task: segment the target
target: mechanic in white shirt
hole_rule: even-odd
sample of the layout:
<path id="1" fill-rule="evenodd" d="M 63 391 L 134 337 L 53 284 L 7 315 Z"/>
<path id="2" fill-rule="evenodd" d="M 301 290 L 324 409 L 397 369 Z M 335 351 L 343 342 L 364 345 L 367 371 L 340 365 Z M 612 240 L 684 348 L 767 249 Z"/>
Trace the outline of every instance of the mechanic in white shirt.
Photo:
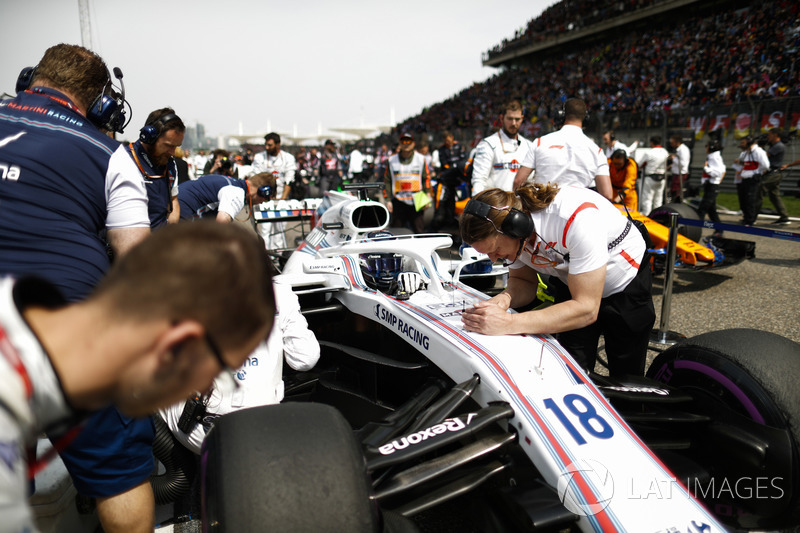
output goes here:
<path id="1" fill-rule="evenodd" d="M 359 150 L 357 145 L 350 153 L 348 159 L 348 177 L 357 182 L 363 182 L 363 175 L 365 163 L 366 162 L 365 157 L 360 150 Z"/>
<path id="2" fill-rule="evenodd" d="M 279 134 L 272 132 L 265 135 L 265 150 L 254 155 L 251 171 L 253 175 L 266 172 L 274 174 L 277 188 L 272 198 L 279 201 L 288 199 L 293 185 L 297 168 L 296 158 L 288 152 L 281 150 L 281 139 Z M 258 228 L 260 233 L 265 240 L 267 249 L 272 250 L 286 248 L 285 222 L 270 222 L 258 224 Z"/>
<path id="3" fill-rule="evenodd" d="M 574 185 L 588 188 L 595 187 L 598 192 L 609 200 L 613 199 L 613 193 L 607 159 L 602 150 L 588 137 L 583 132 L 582 128 L 587 109 L 585 102 L 577 98 L 571 98 L 565 102 L 563 111 L 565 122 L 561 129 L 534 140 L 514 180 L 513 190 L 522 185 L 535 169 L 533 182 L 542 184 L 553 183 L 560 185 Z"/>
<path id="4" fill-rule="evenodd" d="M 507 287 L 503 292 L 466 310 L 462 315 L 463 326 L 469 331 L 490 335 L 525 334 L 555 334 L 562 345 L 583 368 L 594 371 L 599 337 L 604 336 L 610 376 L 643 375 L 649 339 L 655 316 L 651 293 L 651 272 L 644 238 L 635 225 L 612 204 L 595 192 L 582 187 L 532 184 L 527 184 L 513 192 L 490 188 L 469 201 L 461 218 L 462 240 L 494 261 L 501 259 L 510 263 Z M 507 309 L 523 307 L 536 299 L 538 284 L 537 273 L 548 274 L 556 292 L 554 305 L 540 309 L 508 314 Z"/>
<path id="5" fill-rule="evenodd" d="M 616 139 L 615 134 L 613 130 L 606 130 L 602 135 L 602 141 L 605 147 L 604 152 L 607 158 L 610 159 L 616 150 L 624 150 L 629 157 L 632 156 L 633 150 L 623 143 Z"/>
<path id="6" fill-rule="evenodd" d="M 531 147 L 531 142 L 518 133 L 524 119 L 522 106 L 518 100 L 511 100 L 506 104 L 500 117 L 502 128 L 495 133 L 483 139 L 476 147 L 472 161 L 472 195 L 476 195 L 486 189 L 495 187 L 505 190 L 512 190 L 514 178 L 520 167 L 522 161 Z"/>
<path id="7" fill-rule="evenodd" d="M 681 135 L 677 134 L 672 134 L 669 140 L 670 146 L 675 152 L 672 156 L 672 160 L 670 169 L 671 175 L 670 194 L 672 202 L 681 202 L 683 195 L 683 189 L 689 177 L 689 168 L 691 156 L 691 151 L 682 141 Z"/>
<path id="8" fill-rule="evenodd" d="M 721 143 L 715 139 L 711 139 L 706 146 L 707 155 L 701 179 L 701 184 L 703 191 L 703 195 L 697 210 L 699 218 L 702 222 L 707 212 L 712 222 L 721 222 L 716 207 L 716 200 L 718 193 L 720 184 L 726 172 L 726 167 L 722 159 L 721 152 Z"/>
<path id="9" fill-rule="evenodd" d="M 669 156 L 669 152 L 661 145 L 662 140 L 660 135 L 655 135 L 650 138 L 650 148 L 644 152 L 640 162 L 643 174 L 643 180 L 639 203 L 639 210 L 642 214 L 647 215 L 654 209 L 663 205 L 666 182 L 667 164 Z"/>
<path id="10" fill-rule="evenodd" d="M 182 401 L 160 411 L 161 415 L 177 440 L 194 453 L 199 454 L 205 435 L 216 417 L 241 409 L 278 403 L 284 398 L 284 384 L 282 378 L 283 359 L 295 370 L 308 371 L 315 366 L 320 356 L 320 346 L 314 334 L 308 327 L 307 321 L 301 312 L 299 302 L 290 285 L 282 283 L 276 278 L 274 285 L 276 311 L 272 333 L 267 341 L 260 343 L 240 368 L 232 374 L 239 387 L 221 394 L 217 387 L 212 388 L 210 395 L 202 397 L 206 414 L 203 423 L 197 423 L 187 433 L 177 427 L 186 403 Z"/>
<path id="11" fill-rule="evenodd" d="M 738 175 L 741 180 L 737 188 L 740 206 L 743 215 L 742 224 L 749 226 L 754 224 L 758 215 L 756 209 L 761 183 L 761 176 L 769 170 L 770 166 L 768 154 L 757 143 L 755 138 L 749 135 L 740 140 L 741 155 L 734 161 L 734 165 L 742 165 Z"/>

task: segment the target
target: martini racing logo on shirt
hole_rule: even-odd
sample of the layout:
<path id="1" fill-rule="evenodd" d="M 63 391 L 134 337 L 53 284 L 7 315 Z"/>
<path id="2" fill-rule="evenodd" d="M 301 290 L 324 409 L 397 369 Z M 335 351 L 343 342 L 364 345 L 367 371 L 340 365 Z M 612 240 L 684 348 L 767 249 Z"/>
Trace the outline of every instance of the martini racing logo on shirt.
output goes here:
<path id="1" fill-rule="evenodd" d="M 415 328 L 413 324 L 405 322 L 390 311 L 379 304 L 375 306 L 375 316 L 389 327 L 398 331 L 401 335 L 406 337 L 412 342 L 429 350 L 429 337 Z"/>
<path id="2" fill-rule="evenodd" d="M 521 167 L 521 163 L 514 159 L 509 162 L 505 162 L 494 164 L 493 167 L 496 170 L 508 170 L 512 172 L 512 173 L 516 173 L 519 169 Z"/>

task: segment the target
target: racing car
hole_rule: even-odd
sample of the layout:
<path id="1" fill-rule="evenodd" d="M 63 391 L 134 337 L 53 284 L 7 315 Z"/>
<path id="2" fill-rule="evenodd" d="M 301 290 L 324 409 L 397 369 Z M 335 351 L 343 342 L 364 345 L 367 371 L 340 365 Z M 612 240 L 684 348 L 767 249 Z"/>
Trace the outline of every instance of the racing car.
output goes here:
<path id="1" fill-rule="evenodd" d="M 394 235 L 386 230 L 390 216 L 383 204 L 331 191 L 329 206 L 284 266 L 280 278 L 292 286 L 323 349 L 319 364 L 310 372 L 285 371 L 286 398 L 282 404 L 239 411 L 219 418 L 207 436 L 200 460 L 201 505 L 204 531 L 449 531 L 514 532 L 543 531 L 716 532 L 732 530 L 790 529 L 800 525 L 800 468 L 798 448 L 800 345 L 775 334 L 743 329 L 707 333 L 684 341 L 658 354 L 645 376 L 615 379 L 584 371 L 550 335 L 485 336 L 463 330 L 460 317 L 465 308 L 489 297 L 461 280 L 462 271 L 488 259 L 467 248 L 452 273 L 439 254 L 453 244 L 450 235 Z"/>

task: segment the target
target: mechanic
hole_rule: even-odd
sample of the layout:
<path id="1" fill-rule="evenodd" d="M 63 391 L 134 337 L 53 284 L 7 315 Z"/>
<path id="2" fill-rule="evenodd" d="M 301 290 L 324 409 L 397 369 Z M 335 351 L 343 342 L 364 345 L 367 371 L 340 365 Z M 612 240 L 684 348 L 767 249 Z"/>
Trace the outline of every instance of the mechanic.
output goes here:
<path id="1" fill-rule="evenodd" d="M 626 151 L 622 149 L 619 149 L 614 151 L 608 161 L 613 194 L 612 202 L 618 204 L 624 204 L 628 210 L 638 210 L 638 197 L 636 187 L 636 183 L 638 175 L 638 167 L 636 163 L 633 159 L 628 157 Z"/>
<path id="2" fill-rule="evenodd" d="M 297 163 L 293 155 L 286 151 L 281 150 L 281 138 L 279 134 L 272 132 L 265 135 L 265 150 L 255 155 L 250 175 L 267 172 L 272 173 L 275 178 L 275 191 L 273 195 L 275 200 L 284 200 L 290 198 L 290 194 L 294 185 Z M 286 248 L 285 222 L 275 222 L 273 223 L 261 223 L 258 228 L 260 233 L 266 242 L 267 249 L 275 249 Z"/>
<path id="3" fill-rule="evenodd" d="M 788 212 L 781 197 L 780 186 L 783 177 L 782 170 L 784 157 L 786 148 L 782 140 L 782 134 L 780 128 L 771 128 L 767 134 L 767 142 L 770 146 L 766 151 L 770 164 L 770 168 L 762 175 L 761 186 L 756 205 L 756 213 L 760 213 L 764 195 L 768 196 L 775 209 L 779 216 L 777 220 L 773 221 L 771 225 L 782 226 L 789 225 L 790 223 Z"/>
<path id="4" fill-rule="evenodd" d="M 628 154 L 633 153 L 633 150 L 616 138 L 614 130 L 605 130 L 602 135 L 602 142 L 605 147 L 604 152 L 606 157 L 610 159 L 615 151 L 620 150 L 624 150 Z"/>
<path id="5" fill-rule="evenodd" d="M 522 104 L 517 100 L 511 100 L 505 104 L 500 117 L 501 127 L 496 133 L 485 138 L 477 145 L 472 165 L 472 196 L 477 194 L 488 188 L 499 188 L 505 190 L 512 190 L 515 176 L 520 167 L 521 162 L 531 147 L 531 142 L 518 133 L 524 119 Z"/>
<path id="6" fill-rule="evenodd" d="M 217 374 L 240 365 L 258 342 L 270 333 L 274 310 L 269 259 L 258 239 L 244 229 L 220 224 L 168 225 L 118 259 L 93 293 L 80 303 L 66 304 L 56 286 L 37 277 L 0 278 L 0 448 L 4 460 L 0 462 L 0 513 L 3 531 L 36 531 L 31 510 L 27 503 L 30 479 L 48 463 L 46 458 L 28 465 L 26 449 L 33 450 L 42 431 L 66 435 L 55 443 L 56 450 L 68 444 L 70 438 L 80 431 L 80 421 L 87 413 L 113 403 L 128 417 L 145 417 L 197 389 L 206 389 Z M 128 531 L 153 530 L 154 517 L 135 514 L 140 523 Z M 197 305 L 199 292 L 205 305 Z M 147 477 L 153 468 L 152 454 Z"/>
<path id="7" fill-rule="evenodd" d="M 385 204 L 392 217 L 392 226 L 397 227 L 405 227 L 416 233 L 422 233 L 424 228 L 423 214 L 425 208 L 430 205 L 431 199 L 429 172 L 423 155 L 414 150 L 415 146 L 414 137 L 409 133 L 405 132 L 400 135 L 400 151 L 389 158 L 384 171 L 384 195 L 379 197 L 380 201 Z M 428 200 L 424 208 L 418 209 L 415 205 L 415 193 L 424 193 Z"/>
<path id="8" fill-rule="evenodd" d="M 661 144 L 661 136 L 655 135 L 650 138 L 650 147 L 646 152 L 642 161 L 641 166 L 643 170 L 643 179 L 640 202 L 640 212 L 647 215 L 654 209 L 660 207 L 664 202 L 664 196 L 666 185 L 666 176 L 669 153 Z"/>
<path id="9" fill-rule="evenodd" d="M 703 195 L 697 210 L 699 220 L 703 221 L 707 212 L 709 219 L 713 222 L 721 222 L 720 218 L 717 212 L 716 201 L 721 181 L 725 175 L 726 167 L 722 159 L 721 152 L 721 144 L 719 140 L 715 139 L 711 139 L 706 146 L 706 158 L 701 179 L 701 184 L 703 191 Z M 713 236 L 722 236 L 722 231 L 716 231 Z"/>
<path id="10" fill-rule="evenodd" d="M 199 454 L 203 440 L 216 417 L 241 409 L 279 403 L 284 398 L 284 383 L 282 379 L 283 361 L 297 371 L 309 371 L 315 366 L 320 356 L 320 346 L 301 311 L 299 302 L 290 285 L 275 281 L 273 286 L 276 306 L 273 329 L 267 341 L 262 341 L 254 351 L 248 356 L 243 365 L 231 374 L 239 386 L 232 391 L 215 385 L 205 394 L 198 393 L 188 402 L 202 402 L 205 413 L 201 422 L 182 428 L 180 423 L 182 415 L 187 407 L 187 401 L 182 401 L 161 410 L 160 414 L 177 440 L 194 453 Z"/>
<path id="11" fill-rule="evenodd" d="M 325 192 L 338 189 L 341 185 L 343 175 L 342 166 L 342 158 L 338 151 L 335 143 L 332 139 L 325 140 L 323 151 L 319 158 L 319 162 L 318 183 L 320 196 L 324 196 Z"/>
<path id="12" fill-rule="evenodd" d="M 683 197 L 684 189 L 685 185 L 688 181 L 691 156 L 691 151 L 683 142 L 681 135 L 677 134 L 670 135 L 669 144 L 674 152 L 671 156 L 671 162 L 670 166 L 671 174 L 670 190 L 671 202 L 681 202 Z"/>
<path id="13" fill-rule="evenodd" d="M 188 220 L 213 217 L 216 221 L 226 223 L 235 220 L 242 220 L 241 212 L 246 214 L 245 220 L 253 218 L 253 205 L 261 203 L 270 199 L 276 187 L 275 178 L 271 172 L 257 174 L 244 180 L 222 175 L 210 174 L 204 175 L 196 180 L 185 183 L 179 190 L 180 215 L 182 220 Z"/>
<path id="14" fill-rule="evenodd" d="M 147 194 L 141 173 L 121 144 L 105 134 L 124 130 L 124 89 L 116 90 L 104 61 L 91 51 L 76 45 L 60 44 L 47 49 L 37 66 L 23 70 L 17 82 L 18 96 L 0 103 L 0 163 L 8 168 L 0 182 L 0 274 L 37 275 L 54 284 L 69 302 L 85 299 L 109 267 L 111 254 L 119 258 L 150 233 Z M 79 493 L 97 499 L 97 512 L 105 532 L 140 532 L 154 513 L 154 503 L 148 480 L 154 459 L 150 448 L 154 430 L 149 420 L 133 421 L 110 407 L 97 414 L 82 434 L 82 439 L 60 453 Z M 115 76 L 119 81 L 123 74 L 115 68 Z M 57 441 L 59 435 L 51 433 L 50 437 Z"/>
<path id="15" fill-rule="evenodd" d="M 534 182 L 542 184 L 551 183 L 562 185 L 575 185 L 588 188 L 595 188 L 603 196 L 611 201 L 613 193 L 609 175 L 608 161 L 602 150 L 588 137 L 582 131 L 583 123 L 587 115 L 587 108 L 585 102 L 578 98 L 569 98 L 561 111 L 564 118 L 564 124 L 559 130 L 536 139 L 523 160 L 522 165 L 514 179 L 513 191 L 524 184 L 535 169 Z"/>
<path id="16" fill-rule="evenodd" d="M 176 150 L 183 144 L 185 133 L 185 125 L 172 108 L 167 107 L 151 112 L 140 131 L 138 140 L 134 143 L 129 143 L 126 148 L 142 175 L 148 194 L 148 210 L 151 228 L 155 229 L 168 223 L 178 223 L 180 216 L 180 209 L 178 201 L 178 168 L 175 157 Z"/>
<path id="17" fill-rule="evenodd" d="M 742 166 L 738 174 L 741 180 L 737 188 L 740 206 L 743 216 L 741 223 L 747 226 L 752 226 L 756 221 L 758 214 L 756 209 L 760 192 L 761 180 L 762 175 L 769 170 L 770 166 L 768 155 L 757 143 L 756 139 L 749 135 L 740 140 L 740 147 L 742 151 L 739 157 L 734 161 L 734 165 Z"/>
<path id="18" fill-rule="evenodd" d="M 465 180 L 465 167 L 467 163 L 467 156 L 461 144 L 457 142 L 451 132 L 445 131 L 443 135 L 443 144 L 438 150 L 438 161 L 440 166 L 437 172 L 437 180 L 441 184 L 443 191 L 439 199 L 431 226 L 432 232 L 437 232 L 442 228 L 453 223 L 455 216 L 456 188 Z M 404 139 L 413 138 L 409 133 L 401 136 L 401 144 Z M 430 170 L 425 160 L 425 166 L 430 176 Z"/>
<path id="19" fill-rule="evenodd" d="M 525 184 L 514 193 L 490 188 L 469 201 L 461 218 L 462 240 L 494 261 L 502 259 L 510 263 L 507 289 L 487 301 L 477 303 L 462 314 L 463 326 L 469 331 L 490 335 L 525 334 L 555 334 L 562 345 L 584 369 L 594 371 L 599 337 L 604 336 L 610 376 L 643 375 L 648 343 L 655 316 L 651 293 L 651 272 L 644 238 L 628 218 L 596 192 L 579 187 L 535 184 Z M 511 314 L 506 310 L 524 307 L 536 298 L 538 285 L 537 272 L 548 274 L 555 293 L 555 304 L 546 308 Z"/>

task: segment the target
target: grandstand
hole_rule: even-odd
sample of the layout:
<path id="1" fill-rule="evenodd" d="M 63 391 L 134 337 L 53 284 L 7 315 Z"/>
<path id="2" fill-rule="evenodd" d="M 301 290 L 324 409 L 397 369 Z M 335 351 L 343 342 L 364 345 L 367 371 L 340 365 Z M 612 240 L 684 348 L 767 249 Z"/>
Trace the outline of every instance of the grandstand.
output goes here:
<path id="1" fill-rule="evenodd" d="M 790 139 L 797 136 L 800 119 L 800 68 L 797 57 L 800 35 L 797 1 L 785 0 L 759 4 L 737 0 L 563 0 L 548 8 L 516 34 L 482 54 L 483 65 L 498 67 L 498 73 L 483 83 L 476 83 L 443 102 L 436 103 L 397 126 L 427 137 L 432 146 L 440 143 L 442 131 L 451 130 L 468 147 L 498 128 L 498 107 L 510 97 L 519 97 L 526 107 L 526 122 L 521 133 L 531 139 L 553 130 L 553 116 L 567 97 L 583 97 L 592 111 L 585 131 L 599 141 L 603 129 L 613 129 L 626 145 L 638 140 L 644 144 L 655 133 L 666 139 L 672 133 L 680 133 L 693 150 L 692 174 L 698 177 L 704 158 L 705 139 L 712 133 L 721 137 L 724 146 L 723 155 L 727 165 L 738 155 L 737 139 L 748 134 L 758 136 L 775 126 L 784 130 Z M 800 157 L 796 141 L 787 144 L 787 162 Z M 788 189 L 797 190 L 797 179 L 784 180 Z"/>

